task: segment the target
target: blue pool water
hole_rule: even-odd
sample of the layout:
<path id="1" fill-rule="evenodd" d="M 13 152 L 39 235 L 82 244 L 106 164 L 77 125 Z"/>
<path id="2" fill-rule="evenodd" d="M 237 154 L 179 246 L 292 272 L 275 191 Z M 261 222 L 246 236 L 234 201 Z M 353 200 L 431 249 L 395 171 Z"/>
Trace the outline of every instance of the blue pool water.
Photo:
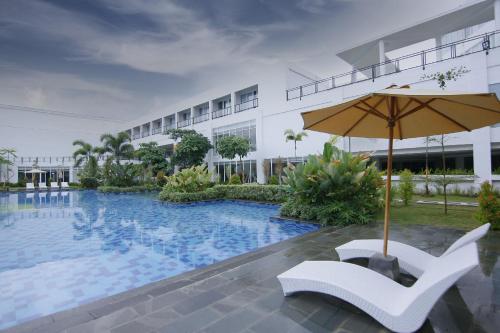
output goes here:
<path id="1" fill-rule="evenodd" d="M 94 191 L 71 192 L 0 194 L 0 329 L 12 326 L 28 320 L 70 308 L 220 261 L 274 243 L 318 229 L 313 225 L 271 219 L 279 213 L 276 205 L 223 201 L 186 205 L 167 204 L 157 201 L 153 195 L 139 194 L 100 194 Z"/>

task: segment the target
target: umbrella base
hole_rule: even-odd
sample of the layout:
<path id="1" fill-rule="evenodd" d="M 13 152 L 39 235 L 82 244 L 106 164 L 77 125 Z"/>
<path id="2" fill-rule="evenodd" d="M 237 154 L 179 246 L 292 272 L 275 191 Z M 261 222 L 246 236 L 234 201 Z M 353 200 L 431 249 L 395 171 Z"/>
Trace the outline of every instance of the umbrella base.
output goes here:
<path id="1" fill-rule="evenodd" d="M 369 258 L 368 268 L 381 274 L 395 281 L 399 281 L 400 276 L 400 272 L 399 265 L 397 257 L 391 256 L 389 255 L 385 256 L 381 253 L 377 253 Z"/>

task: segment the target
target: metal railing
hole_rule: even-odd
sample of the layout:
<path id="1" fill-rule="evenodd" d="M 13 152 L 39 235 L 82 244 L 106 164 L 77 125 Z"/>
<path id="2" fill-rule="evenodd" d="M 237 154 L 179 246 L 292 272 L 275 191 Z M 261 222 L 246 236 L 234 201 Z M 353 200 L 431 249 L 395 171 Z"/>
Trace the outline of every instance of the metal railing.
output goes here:
<path id="1" fill-rule="evenodd" d="M 216 110 L 212 112 L 212 119 L 214 119 L 226 116 L 231 114 L 232 113 L 232 109 L 231 106 L 227 107 L 222 109 Z"/>
<path id="2" fill-rule="evenodd" d="M 165 133 L 169 130 L 171 129 L 175 129 L 176 128 L 175 123 L 171 123 L 171 124 L 164 125 L 163 129 L 163 133 Z"/>
<path id="3" fill-rule="evenodd" d="M 133 134 L 132 137 L 133 140 L 136 140 L 141 138 L 141 135 L 139 134 Z"/>
<path id="4" fill-rule="evenodd" d="M 210 119 L 208 111 L 207 112 L 200 115 L 196 116 L 192 118 L 193 124 L 202 123 L 200 122 L 208 121 Z"/>
<path id="5" fill-rule="evenodd" d="M 253 98 L 255 99 L 244 102 L 235 105 L 235 110 L 234 112 L 236 113 L 251 109 L 258 107 L 258 98 Z"/>
<path id="6" fill-rule="evenodd" d="M 181 128 L 186 127 L 190 125 L 191 125 L 191 119 L 185 119 L 187 120 L 178 121 L 177 124 L 177 128 Z"/>
<path id="7" fill-rule="evenodd" d="M 163 131 L 162 130 L 161 127 L 155 127 L 157 128 L 153 128 L 152 131 L 152 135 L 159 134 Z"/>
<path id="8" fill-rule="evenodd" d="M 150 134 L 149 129 L 147 132 L 143 132 L 142 134 L 142 138 L 150 136 Z"/>
<path id="9" fill-rule="evenodd" d="M 500 31 L 495 31 L 483 34 L 422 51 L 410 54 L 361 68 L 345 73 L 333 76 L 289 89 L 286 90 L 286 100 L 300 99 L 305 96 L 315 94 L 320 92 L 369 80 L 373 81 L 378 77 L 384 76 L 419 67 L 425 69 L 427 65 L 461 57 L 479 52 L 486 52 L 487 55 L 490 49 L 500 47 Z"/>

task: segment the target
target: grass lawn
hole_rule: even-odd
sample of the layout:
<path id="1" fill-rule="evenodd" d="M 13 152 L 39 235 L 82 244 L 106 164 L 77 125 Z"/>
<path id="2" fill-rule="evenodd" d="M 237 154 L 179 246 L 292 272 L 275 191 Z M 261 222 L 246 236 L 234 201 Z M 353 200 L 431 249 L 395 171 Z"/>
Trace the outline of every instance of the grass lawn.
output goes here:
<path id="1" fill-rule="evenodd" d="M 406 207 L 400 204 L 391 206 L 391 223 L 402 225 L 410 225 L 415 224 L 459 228 L 459 229 L 470 230 L 482 224 L 474 218 L 474 214 L 477 212 L 478 208 L 460 207 L 455 207 L 449 206 L 447 215 L 444 214 L 444 206 L 439 205 L 423 205 L 411 204 Z M 378 220 L 383 221 L 383 212 L 378 215 Z"/>
<path id="2" fill-rule="evenodd" d="M 428 196 L 420 195 L 414 195 L 412 199 L 412 201 L 422 200 L 433 201 L 444 201 L 444 196 L 435 194 L 433 195 Z M 447 195 L 448 201 L 463 202 L 477 202 L 477 197 L 462 196 L 454 195 Z M 397 198 L 399 199 L 399 195 Z"/>

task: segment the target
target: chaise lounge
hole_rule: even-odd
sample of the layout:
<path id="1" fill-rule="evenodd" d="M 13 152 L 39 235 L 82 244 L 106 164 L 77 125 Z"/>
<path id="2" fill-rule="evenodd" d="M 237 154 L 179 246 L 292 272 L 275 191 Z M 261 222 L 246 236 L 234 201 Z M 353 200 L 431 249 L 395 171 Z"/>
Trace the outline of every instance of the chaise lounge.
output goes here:
<path id="1" fill-rule="evenodd" d="M 278 276 L 285 296 L 298 292 L 317 292 L 334 296 L 352 304 L 364 311 L 389 329 L 399 332 L 413 332 L 421 327 L 434 305 L 443 294 L 459 279 L 478 265 L 478 255 L 476 243 L 471 243 L 456 250 L 445 256 L 440 257 L 430 265 L 412 287 L 405 287 L 379 273 L 354 264 L 334 261 L 305 261 Z"/>
<path id="2" fill-rule="evenodd" d="M 388 254 L 398 258 L 399 266 L 405 271 L 415 277 L 420 277 L 427 268 L 438 258 L 426 252 L 406 244 L 394 241 L 388 241 Z M 354 240 L 335 248 L 341 261 L 357 258 L 368 258 L 377 253 L 381 253 L 383 246 L 383 239 L 364 239 L 360 240 Z M 488 231 L 490 227 L 489 222 L 467 233 L 455 241 L 440 257 L 446 256 L 460 248 L 466 245 L 476 241 L 483 237 Z"/>
<path id="3" fill-rule="evenodd" d="M 59 188 L 58 182 L 51 182 L 50 185 L 50 189 L 53 190 L 58 190 Z"/>
<path id="4" fill-rule="evenodd" d="M 26 190 L 29 191 L 33 191 L 35 190 L 34 183 L 26 183 Z"/>
<path id="5" fill-rule="evenodd" d="M 69 182 L 61 182 L 61 189 L 69 189 L 70 187 L 68 183 Z"/>

